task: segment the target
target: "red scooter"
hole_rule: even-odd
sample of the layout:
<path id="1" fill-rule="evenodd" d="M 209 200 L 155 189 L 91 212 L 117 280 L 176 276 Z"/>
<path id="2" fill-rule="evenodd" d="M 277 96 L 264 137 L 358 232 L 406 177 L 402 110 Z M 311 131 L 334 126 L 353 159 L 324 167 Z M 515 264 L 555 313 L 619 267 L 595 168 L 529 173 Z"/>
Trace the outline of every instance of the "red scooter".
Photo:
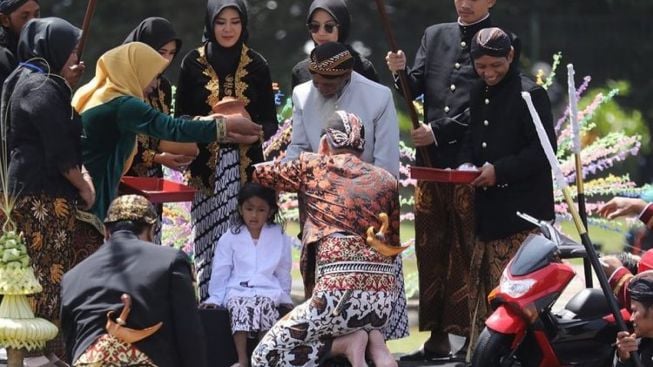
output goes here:
<path id="1" fill-rule="evenodd" d="M 524 214 L 518 213 L 520 217 L 539 226 L 543 235 L 529 235 L 503 273 L 499 286 L 492 291 L 488 297 L 494 312 L 486 321 L 486 327 L 480 335 L 472 360 L 473 367 L 519 366 L 532 367 L 581 366 L 599 367 L 612 365 L 614 350 L 613 346 L 618 330 L 604 294 L 600 289 L 584 289 L 574 296 L 561 311 L 554 313 L 551 308 L 576 273 L 570 265 L 562 263 L 562 258 L 577 258 L 587 256 L 583 246 L 564 236 L 551 225 Z M 625 320 L 629 319 L 628 311 L 621 309 Z"/>

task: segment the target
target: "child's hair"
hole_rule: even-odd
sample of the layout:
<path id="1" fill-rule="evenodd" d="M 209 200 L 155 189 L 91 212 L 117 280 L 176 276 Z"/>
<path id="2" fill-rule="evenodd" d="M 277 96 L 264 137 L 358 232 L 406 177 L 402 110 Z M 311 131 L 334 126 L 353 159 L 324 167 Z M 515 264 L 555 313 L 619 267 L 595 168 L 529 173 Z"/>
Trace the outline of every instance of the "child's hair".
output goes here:
<path id="1" fill-rule="evenodd" d="M 251 182 L 247 182 L 241 189 L 238 196 L 238 209 L 234 213 L 231 220 L 231 232 L 234 234 L 238 234 L 244 224 L 243 218 L 240 212 L 240 209 L 244 202 L 250 198 L 257 197 L 265 201 L 270 206 L 271 214 L 267 222 L 269 224 L 278 224 L 283 225 L 282 219 L 279 212 L 279 209 L 276 198 L 276 192 L 257 183 Z"/>

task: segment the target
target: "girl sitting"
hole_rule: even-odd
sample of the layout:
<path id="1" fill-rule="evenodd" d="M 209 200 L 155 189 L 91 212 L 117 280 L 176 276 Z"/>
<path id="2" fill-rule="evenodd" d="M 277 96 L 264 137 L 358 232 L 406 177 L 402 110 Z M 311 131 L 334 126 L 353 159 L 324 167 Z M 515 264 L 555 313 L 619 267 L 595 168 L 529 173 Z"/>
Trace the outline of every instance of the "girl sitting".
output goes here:
<path id="1" fill-rule="evenodd" d="M 226 307 L 230 314 L 232 332 L 238 356 L 238 362 L 231 367 L 248 367 L 247 342 L 248 334 L 259 338 L 274 325 L 279 317 L 277 306 L 281 305 L 292 304 L 290 296 L 291 282 L 291 239 L 283 233 L 282 226 L 276 223 L 278 208 L 274 191 L 255 183 L 247 183 L 241 190 L 238 197 L 238 211 L 234 214 L 230 230 L 224 233 L 219 240 L 214 254 L 211 277 L 209 283 L 209 296 L 205 306 L 216 305 Z"/>

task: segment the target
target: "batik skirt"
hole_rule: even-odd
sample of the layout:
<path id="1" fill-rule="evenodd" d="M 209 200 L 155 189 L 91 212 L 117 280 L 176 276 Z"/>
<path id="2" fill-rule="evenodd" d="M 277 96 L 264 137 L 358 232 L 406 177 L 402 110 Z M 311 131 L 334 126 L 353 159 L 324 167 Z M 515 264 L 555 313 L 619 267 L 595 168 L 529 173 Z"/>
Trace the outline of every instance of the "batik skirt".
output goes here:
<path id="1" fill-rule="evenodd" d="M 133 345 L 125 343 L 110 335 L 106 334 L 99 337 L 73 364 L 74 367 L 120 367 L 127 366 L 150 367 L 156 367 L 149 357 L 140 351 Z"/>
<path id="2" fill-rule="evenodd" d="M 54 322 L 58 324 L 60 309 L 60 284 L 64 273 L 73 267 L 76 262 L 76 254 L 74 250 L 74 234 L 76 222 L 75 213 L 75 203 L 63 198 L 58 198 L 43 194 L 39 195 L 26 195 L 18 198 L 12 216 L 19 229 L 23 234 L 36 277 L 43 288 L 42 292 L 32 296 L 36 315 Z"/>
<path id="3" fill-rule="evenodd" d="M 409 331 L 407 307 L 407 302 L 405 292 L 403 269 L 403 261 L 400 254 L 394 260 L 395 265 L 393 272 L 395 283 L 395 287 L 390 291 L 393 299 L 393 309 L 389 321 L 382 332 L 386 340 L 391 340 L 403 338 L 409 335 Z M 305 296 L 308 300 L 314 292 L 317 272 L 316 270 L 318 251 L 318 243 L 314 243 L 303 246 L 300 259 L 300 269 L 304 283 L 305 289 Z"/>
<path id="4" fill-rule="evenodd" d="M 477 240 L 473 252 L 470 273 L 471 278 L 470 280 L 471 290 L 469 298 L 470 306 L 472 312 L 473 328 L 471 334 L 471 341 L 470 346 L 474 346 L 478 336 L 485 326 L 485 321 L 492 311 L 491 307 L 487 299 L 487 295 L 498 285 L 502 274 L 509 261 L 514 257 L 523 242 L 530 234 L 537 233 L 537 230 L 524 230 L 504 238 L 495 240 L 487 241 Z"/>
<path id="5" fill-rule="evenodd" d="M 391 313 L 393 299 L 392 295 L 386 292 L 333 290 L 334 291 L 316 291 L 311 299 L 298 306 L 274 325 L 272 329 L 265 335 L 255 350 L 252 359 L 252 367 L 266 367 L 319 366 L 329 354 L 333 339 L 360 330 L 370 331 L 375 329 L 380 331 L 386 324 Z"/>
<path id="6" fill-rule="evenodd" d="M 202 191 L 196 193 L 191 208 L 191 215 L 192 235 L 194 239 L 194 248 L 195 254 L 194 259 L 197 275 L 200 303 L 208 299 L 208 289 L 211 272 L 212 263 L 215 247 L 221 235 L 227 231 L 230 225 L 231 216 L 237 211 L 238 196 L 240 189 L 240 154 L 237 148 L 221 148 L 216 168 L 214 188 L 212 195 Z"/>
<path id="7" fill-rule="evenodd" d="M 256 349 L 252 358 L 252 366 L 318 366 L 328 355 L 333 339 L 360 330 L 383 330 L 389 321 L 395 299 L 396 282 L 394 275 L 395 264 L 392 258 L 381 255 L 366 244 L 361 236 L 341 236 L 335 235 L 321 240 L 317 248 L 317 283 L 311 299 L 298 306 L 280 320 L 265 336 Z"/>
<path id="8" fill-rule="evenodd" d="M 256 296 L 254 297 L 235 297 L 228 300 L 227 305 L 230 316 L 232 333 L 239 332 L 244 332 L 255 333 L 270 330 L 277 321 L 279 317 L 279 313 L 273 300 L 268 297 Z"/>
<path id="9" fill-rule="evenodd" d="M 415 247 L 418 270 L 419 288 L 419 330 L 442 333 L 449 333 L 465 336 L 469 334 L 471 322 L 468 296 L 470 292 L 469 281 L 469 271 L 474 243 L 474 221 L 473 190 L 471 186 L 419 181 L 416 188 L 415 199 Z"/>

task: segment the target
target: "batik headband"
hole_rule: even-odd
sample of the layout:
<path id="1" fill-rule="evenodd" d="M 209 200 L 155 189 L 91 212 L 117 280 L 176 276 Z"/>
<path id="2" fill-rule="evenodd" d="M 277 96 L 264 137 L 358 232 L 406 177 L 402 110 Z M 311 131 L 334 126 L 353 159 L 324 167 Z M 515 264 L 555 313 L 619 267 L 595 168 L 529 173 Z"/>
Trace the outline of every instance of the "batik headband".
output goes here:
<path id="1" fill-rule="evenodd" d="M 477 33 L 473 38 L 470 51 L 472 58 L 476 59 L 486 55 L 494 57 L 504 57 L 509 54 L 511 47 L 511 41 L 509 36 L 501 29 L 495 27 L 491 28 L 486 28 L 479 31 Z"/>
<path id="2" fill-rule="evenodd" d="M 309 72 L 327 76 L 338 76 L 345 75 L 353 69 L 353 58 L 351 53 L 344 45 L 333 42 L 329 42 L 315 48 L 311 54 L 309 65 Z"/>
<path id="3" fill-rule="evenodd" d="M 149 224 L 157 223 L 158 217 L 152 204 L 145 197 L 138 195 L 122 195 L 113 200 L 108 210 L 104 223 L 110 223 L 122 221 L 128 221 L 143 222 Z"/>
<path id="4" fill-rule="evenodd" d="M 326 129 L 326 134 L 329 145 L 335 149 L 349 149 L 363 152 L 365 143 L 364 134 L 364 128 L 359 118 L 352 113 L 348 113 L 345 111 L 340 110 L 335 112 L 333 116 L 329 119 L 328 126 Z"/>

